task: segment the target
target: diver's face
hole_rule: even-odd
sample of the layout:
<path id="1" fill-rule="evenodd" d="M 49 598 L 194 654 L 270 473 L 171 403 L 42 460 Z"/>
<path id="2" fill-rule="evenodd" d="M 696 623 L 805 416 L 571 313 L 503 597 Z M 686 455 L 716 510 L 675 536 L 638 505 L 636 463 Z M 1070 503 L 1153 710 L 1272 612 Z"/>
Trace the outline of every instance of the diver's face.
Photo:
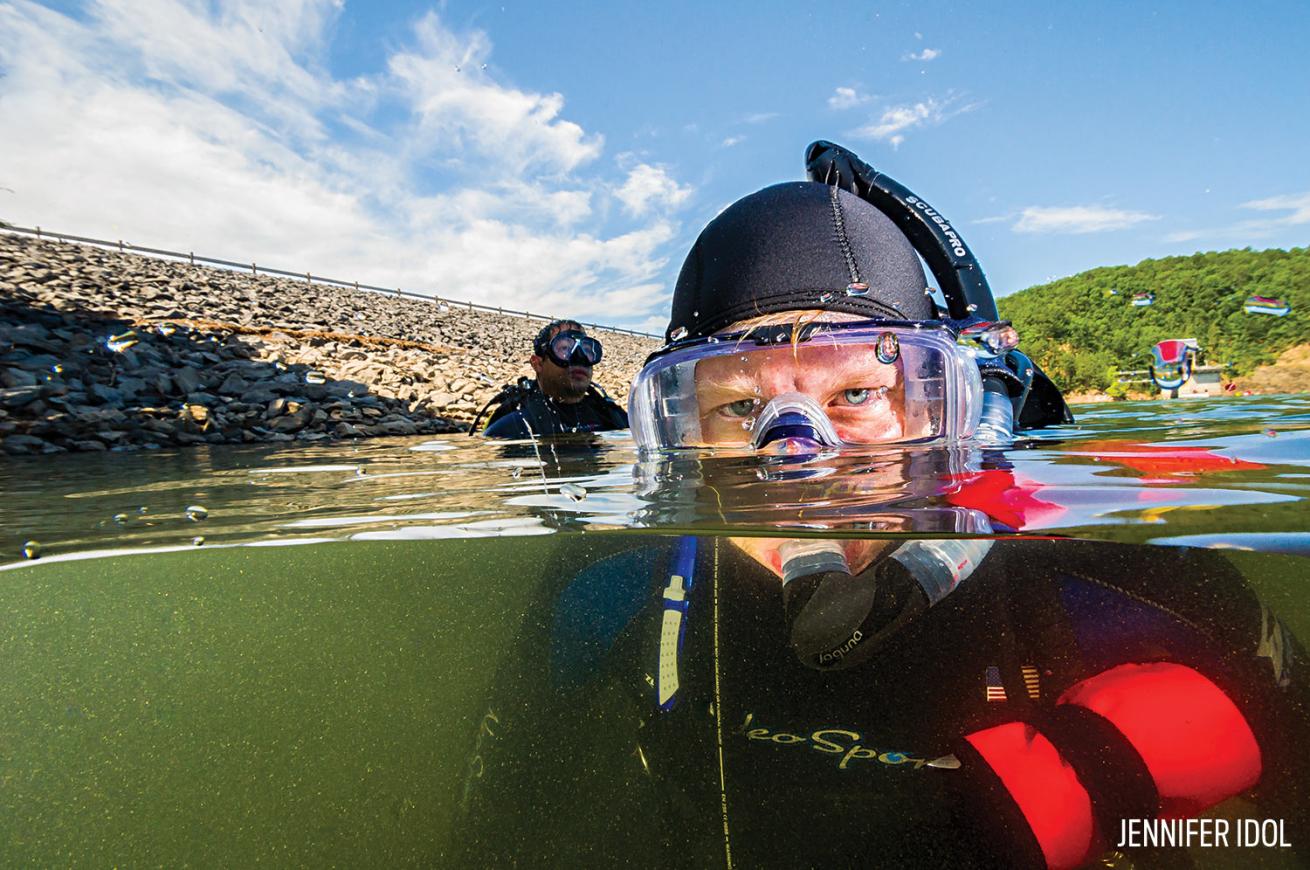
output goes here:
<path id="1" fill-rule="evenodd" d="M 875 444 L 899 440 L 905 435 L 900 365 L 883 363 L 872 346 L 829 344 L 820 337 L 800 344 L 706 358 L 698 363 L 694 374 L 703 440 L 709 445 L 746 445 L 752 441 L 754 420 L 773 397 L 787 393 L 802 393 L 814 399 L 824 410 L 844 443 Z"/>

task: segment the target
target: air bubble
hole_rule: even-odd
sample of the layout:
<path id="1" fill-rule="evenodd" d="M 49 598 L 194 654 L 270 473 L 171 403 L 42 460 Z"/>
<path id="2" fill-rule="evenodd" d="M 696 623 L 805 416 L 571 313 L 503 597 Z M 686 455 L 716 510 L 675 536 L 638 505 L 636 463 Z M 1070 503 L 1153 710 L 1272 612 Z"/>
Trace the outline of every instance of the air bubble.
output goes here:
<path id="1" fill-rule="evenodd" d="M 574 501 L 579 502 L 583 501 L 587 496 L 587 489 L 577 484 L 567 483 L 560 486 L 560 492 L 564 494 Z"/>
<path id="2" fill-rule="evenodd" d="M 966 311 L 973 312 L 977 310 L 978 306 L 979 305 L 971 303 L 966 307 Z"/>
<path id="3" fill-rule="evenodd" d="M 23 543 L 22 553 L 25 558 L 31 560 L 38 559 L 42 553 L 42 545 L 37 540 L 30 540 Z"/>
<path id="4" fill-rule="evenodd" d="M 191 505 L 185 508 L 185 515 L 187 519 L 193 522 L 199 522 L 208 518 L 209 512 L 205 507 L 198 505 Z"/>
<path id="5" fill-rule="evenodd" d="M 846 296 L 866 296 L 869 292 L 869 284 L 862 282 L 856 282 L 848 285 L 846 291 Z"/>

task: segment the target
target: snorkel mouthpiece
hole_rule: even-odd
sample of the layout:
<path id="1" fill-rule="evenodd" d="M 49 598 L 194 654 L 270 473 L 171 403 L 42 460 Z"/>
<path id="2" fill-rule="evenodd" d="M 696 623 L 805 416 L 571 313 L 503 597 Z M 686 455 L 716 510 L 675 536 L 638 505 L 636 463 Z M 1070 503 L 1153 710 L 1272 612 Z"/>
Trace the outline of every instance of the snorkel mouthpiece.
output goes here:
<path id="1" fill-rule="evenodd" d="M 866 661 L 884 642 L 927 607 L 928 600 L 907 571 L 888 559 L 890 565 L 872 566 L 854 577 L 840 542 L 829 540 L 797 540 L 785 542 L 779 549 L 783 579 L 783 601 L 791 649 L 802 663 L 818 670 L 840 670 Z"/>

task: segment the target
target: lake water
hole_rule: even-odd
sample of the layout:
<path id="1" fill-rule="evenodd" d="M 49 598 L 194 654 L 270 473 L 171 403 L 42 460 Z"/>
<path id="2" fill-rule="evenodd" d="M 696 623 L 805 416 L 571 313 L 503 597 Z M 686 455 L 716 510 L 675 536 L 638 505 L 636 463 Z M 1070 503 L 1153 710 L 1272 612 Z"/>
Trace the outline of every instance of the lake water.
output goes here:
<path id="1" fill-rule="evenodd" d="M 1294 637 L 1310 637 L 1310 396 L 1083 406 L 1076 426 L 1044 432 L 1005 451 L 879 451 L 784 460 L 712 455 L 642 460 L 622 434 L 577 444 L 489 444 L 465 436 L 379 440 L 323 446 L 219 448 L 8 459 L 0 469 L 0 862 L 4 865 L 486 864 L 611 863 L 756 866 L 872 860 L 965 866 L 964 844 L 988 841 L 971 855 L 1023 855 L 1024 839 L 989 791 L 975 786 L 976 759 L 938 768 L 926 762 L 955 755 L 961 738 L 1051 704 L 1059 692 L 1112 668 L 1186 661 L 1236 698 L 1260 747 L 1261 784 L 1219 804 L 1209 817 L 1281 819 L 1290 835 L 1305 832 L 1307 767 L 1304 662 Z M 835 673 L 800 664 L 792 622 L 768 570 L 777 539 L 837 541 L 849 556 L 962 536 L 997 540 L 955 592 L 895 630 L 873 655 Z M 1191 849 L 1196 866 L 1301 866 L 1310 852 L 1292 849 Z M 671 652 L 661 648 L 663 600 L 689 601 Z M 1178 866 L 1179 852 L 1139 850 L 1113 866 Z M 699 578 L 671 599 L 673 568 Z"/>

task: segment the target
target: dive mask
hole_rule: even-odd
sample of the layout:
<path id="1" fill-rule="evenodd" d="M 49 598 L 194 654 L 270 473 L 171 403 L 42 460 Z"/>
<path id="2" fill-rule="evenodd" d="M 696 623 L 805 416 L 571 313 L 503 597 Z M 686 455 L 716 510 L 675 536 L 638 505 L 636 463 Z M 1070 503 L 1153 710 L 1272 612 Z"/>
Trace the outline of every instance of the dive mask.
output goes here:
<path id="1" fill-rule="evenodd" d="M 977 427 L 982 405 L 982 387 L 975 353 L 957 342 L 957 332 L 944 323 L 861 321 L 777 325 L 675 343 L 654 355 L 634 380 L 629 403 L 634 438 L 640 448 L 722 447 L 760 449 L 781 443 L 826 446 L 952 441 L 969 438 Z"/>
<path id="2" fill-rule="evenodd" d="M 547 341 L 539 344 L 535 349 L 538 355 L 548 358 L 561 367 L 576 365 L 594 366 L 601 361 L 603 348 L 600 341 L 577 330 L 567 330 L 558 333 Z"/>

